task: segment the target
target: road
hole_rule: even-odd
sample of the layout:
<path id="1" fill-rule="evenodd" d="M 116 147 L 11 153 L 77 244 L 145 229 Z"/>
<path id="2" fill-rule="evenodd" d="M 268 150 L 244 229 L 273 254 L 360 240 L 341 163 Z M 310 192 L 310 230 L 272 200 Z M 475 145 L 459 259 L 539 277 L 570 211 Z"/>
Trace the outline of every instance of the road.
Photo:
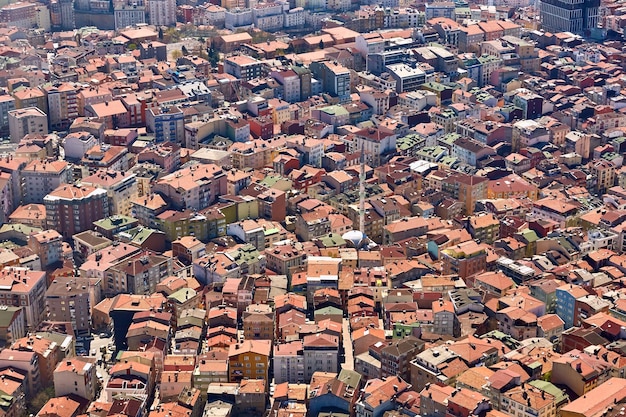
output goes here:
<path id="1" fill-rule="evenodd" d="M 106 397 L 105 393 L 104 388 L 108 382 L 109 378 L 109 374 L 107 369 L 107 365 L 102 360 L 102 365 L 103 366 L 99 365 L 100 359 L 103 359 L 103 356 L 100 350 L 103 346 L 105 347 L 112 343 L 113 338 L 111 337 L 104 338 L 100 338 L 98 335 L 94 335 L 94 340 L 91 341 L 90 351 L 90 355 L 95 351 L 96 365 L 96 369 L 98 374 L 102 375 L 102 389 L 98 401 L 104 402 Z"/>
<path id="2" fill-rule="evenodd" d="M 346 318 L 344 318 L 342 324 L 342 334 L 344 350 L 344 354 L 345 358 L 343 363 L 341 365 L 342 369 L 350 370 L 354 370 L 353 348 L 352 343 L 351 336 L 349 328 L 349 320 Z"/>

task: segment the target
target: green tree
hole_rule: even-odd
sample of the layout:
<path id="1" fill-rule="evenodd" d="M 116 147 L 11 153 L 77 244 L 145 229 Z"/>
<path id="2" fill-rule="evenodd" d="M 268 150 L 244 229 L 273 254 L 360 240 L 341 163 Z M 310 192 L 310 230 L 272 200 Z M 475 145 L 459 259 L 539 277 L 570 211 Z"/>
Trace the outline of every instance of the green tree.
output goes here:
<path id="1" fill-rule="evenodd" d="M 324 49 L 324 44 L 323 40 L 320 40 L 319 45 L 319 49 Z"/>
<path id="2" fill-rule="evenodd" d="M 183 56 L 183 52 L 180 50 L 175 50 L 171 52 L 171 55 L 172 59 L 176 60 L 182 57 Z"/>
<path id="3" fill-rule="evenodd" d="M 133 43 L 130 43 L 128 46 L 128 50 L 132 51 L 137 49 L 137 45 Z"/>
<path id="4" fill-rule="evenodd" d="M 219 52 L 213 47 L 212 47 L 208 49 L 208 55 L 207 59 L 214 68 L 219 63 L 220 57 Z"/>
<path id="5" fill-rule="evenodd" d="M 181 49 L 181 51 L 183 56 L 187 56 L 189 53 L 185 45 L 183 45 Z"/>
<path id="6" fill-rule="evenodd" d="M 164 35 L 162 27 L 159 27 L 158 34 L 158 36 L 159 40 L 163 40 Z"/>
<path id="7" fill-rule="evenodd" d="M 28 413 L 31 414 L 36 415 L 51 398 L 55 397 L 54 386 L 51 385 L 36 394 L 32 400 L 28 402 L 28 407 L 27 405 Z"/>

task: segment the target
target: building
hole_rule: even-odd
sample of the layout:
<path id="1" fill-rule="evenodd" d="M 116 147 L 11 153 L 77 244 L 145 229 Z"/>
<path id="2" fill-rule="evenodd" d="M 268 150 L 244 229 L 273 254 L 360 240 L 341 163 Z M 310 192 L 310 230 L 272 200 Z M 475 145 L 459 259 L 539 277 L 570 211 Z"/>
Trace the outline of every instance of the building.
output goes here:
<path id="1" fill-rule="evenodd" d="M 75 119 L 79 116 L 78 111 L 78 104 L 77 99 L 78 89 L 73 83 L 62 83 L 58 85 L 47 85 L 43 87 L 47 97 L 49 125 L 51 129 L 59 129 L 57 130 L 67 129 Z"/>
<path id="2" fill-rule="evenodd" d="M 12 349 L 3 349 L 0 353 L 0 369 L 12 368 L 22 375 L 22 378 L 24 382 L 24 391 L 26 395 L 35 395 L 41 388 L 41 377 L 37 353 L 30 351 L 23 351 Z"/>
<path id="3" fill-rule="evenodd" d="M 304 372 L 304 365 L 303 342 L 299 340 L 289 342 L 276 344 L 273 349 L 273 362 L 275 383 L 278 384 L 285 382 L 292 383 L 301 383 L 305 381 Z"/>
<path id="4" fill-rule="evenodd" d="M 130 216 L 132 211 L 132 201 L 138 197 L 138 185 L 136 179 L 136 174 L 128 172 L 123 173 L 118 171 L 106 170 L 99 170 L 93 175 L 83 178 L 82 184 L 106 190 L 109 201 L 109 210 L 111 215 L 117 215 Z"/>
<path id="5" fill-rule="evenodd" d="M 48 133 L 48 117 L 42 110 L 36 107 L 21 108 L 23 109 L 10 110 L 8 113 L 8 119 L 11 141 L 16 143 L 20 141 L 28 134 L 40 134 L 44 135 Z"/>
<path id="6" fill-rule="evenodd" d="M 93 228 L 93 222 L 103 218 L 109 216 L 109 205 L 107 191 L 103 189 L 82 185 L 64 185 L 59 187 L 44 197 L 44 203 L 46 207 L 46 218 L 48 227 L 58 231 L 62 234 L 64 238 L 69 238 L 73 235 Z"/>
<path id="7" fill-rule="evenodd" d="M 410 363 L 411 369 L 411 384 L 413 389 L 419 392 L 430 384 L 431 386 L 438 385 L 454 385 L 456 378 L 468 368 L 460 357 L 445 345 L 427 349 L 417 355 Z"/>
<path id="8" fill-rule="evenodd" d="M 173 262 L 172 258 L 156 254 L 149 251 L 145 251 L 135 255 L 112 267 L 107 272 L 107 280 L 104 284 L 106 294 L 111 295 L 122 293 L 150 295 L 155 292 L 158 283 L 174 273 L 172 267 Z"/>
<path id="9" fill-rule="evenodd" d="M 389 73 L 396 81 L 396 89 L 397 93 L 409 92 L 417 90 L 426 82 L 426 73 L 418 66 L 413 66 L 403 63 L 398 63 L 396 64 L 391 64 L 386 66 L 386 68 Z"/>
<path id="10" fill-rule="evenodd" d="M 62 246 L 63 240 L 61 235 L 57 231 L 52 229 L 53 230 L 47 230 L 36 233 L 32 233 L 29 237 L 28 242 L 28 246 L 33 252 L 39 256 L 41 265 L 44 269 L 58 262 L 62 261 Z"/>
<path id="11" fill-rule="evenodd" d="M 19 2 L 7 4 L 0 9 L 0 22 L 7 24 L 9 26 L 14 26 L 19 28 L 26 29 L 37 27 L 39 21 L 38 16 L 39 14 L 37 5 L 33 3 L 17 1 Z M 50 30 L 50 19 L 48 15 L 47 25 L 47 29 Z M 46 28 L 45 24 L 42 29 Z M 43 8 L 47 11 L 47 8 Z"/>
<path id="12" fill-rule="evenodd" d="M 282 71 L 276 71 L 271 74 L 273 78 L 277 80 L 281 84 L 282 88 L 282 99 L 290 103 L 300 102 L 301 98 L 301 84 L 299 76 L 292 70 L 286 70 Z"/>
<path id="13" fill-rule="evenodd" d="M 440 300 L 432 302 L 433 322 L 433 333 L 455 337 L 459 337 L 461 333 L 461 324 L 455 312 L 454 305 L 451 301 L 445 300 Z"/>
<path id="14" fill-rule="evenodd" d="M 595 191 L 600 195 L 604 194 L 607 190 L 615 185 L 615 173 L 616 169 L 614 164 L 611 162 L 603 159 L 599 159 L 591 162 L 590 167 L 591 174 L 596 178 L 596 184 Z"/>
<path id="15" fill-rule="evenodd" d="M 82 159 L 84 157 L 88 150 L 92 148 L 98 144 L 98 139 L 93 134 L 82 131 L 77 132 L 70 132 L 64 139 L 63 146 L 66 159 L 74 161 Z"/>
<path id="16" fill-rule="evenodd" d="M 323 333 L 317 333 L 304 336 L 303 340 L 304 358 L 304 371 L 305 381 L 310 380 L 314 373 L 319 371 L 324 372 L 337 373 L 339 364 L 339 337 L 331 334 Z"/>
<path id="17" fill-rule="evenodd" d="M 575 3 L 563 0 L 546 0 L 540 2 L 540 10 L 541 24 L 543 29 L 554 33 L 565 32 L 570 32 L 576 34 L 583 34 L 588 33 L 593 29 L 597 28 L 599 22 L 600 12 L 600 0 L 587 0 Z"/>
<path id="18" fill-rule="evenodd" d="M 16 340 L 25 336 L 26 332 L 26 328 L 25 311 L 22 307 L 14 306 L 0 305 L 0 341 L 6 345 L 11 345 Z"/>
<path id="19" fill-rule="evenodd" d="M 63 184 L 67 184 L 71 182 L 72 178 L 72 171 L 71 167 L 66 161 L 58 160 L 33 160 L 21 171 L 22 179 L 22 204 L 35 203 L 41 203 L 45 195 L 51 192 Z"/>
<path id="20" fill-rule="evenodd" d="M 444 275 L 453 274 L 458 274 L 462 279 L 472 275 L 482 272 L 486 270 L 486 263 L 487 255 L 485 245 L 478 244 L 474 241 L 468 241 L 440 251 L 441 257 L 443 261 Z"/>
<path id="21" fill-rule="evenodd" d="M 17 267 L 6 267 L 0 271 L 0 298 L 0 305 L 21 307 L 25 310 L 26 322 L 28 328 L 34 330 L 41 322 L 45 317 L 45 307 L 46 273 L 43 271 L 32 271 L 27 268 Z"/>
<path id="22" fill-rule="evenodd" d="M 425 5 L 425 17 L 427 21 L 434 18 L 439 18 L 444 17 L 455 21 L 455 5 L 453 2 L 449 2 L 437 1 L 439 2 L 427 3 Z"/>
<path id="23" fill-rule="evenodd" d="M 146 9 L 148 16 L 149 25 L 160 26 L 173 26 L 176 22 L 176 0 L 146 0 Z"/>
<path id="24" fill-rule="evenodd" d="M 224 72 L 228 74 L 232 75 L 243 82 L 252 80 L 261 76 L 261 62 L 251 57 L 244 55 L 235 55 L 224 59 Z"/>
<path id="25" fill-rule="evenodd" d="M 178 209 L 185 209 L 200 210 L 205 208 L 216 202 L 218 196 L 227 194 L 227 178 L 225 173 L 222 168 L 212 164 L 196 164 L 165 176 L 158 180 L 154 187 L 154 191 L 160 193 L 169 199 L 174 207 Z"/>
<path id="26" fill-rule="evenodd" d="M 622 404 L 626 398 L 626 380 L 621 378 L 612 378 L 590 391 L 584 396 L 582 396 L 561 408 L 560 413 L 561 417 L 600 417 L 608 410 L 618 404 Z"/>
<path id="27" fill-rule="evenodd" d="M 424 350 L 425 343 L 421 340 L 411 336 L 409 336 L 402 339 L 389 342 L 387 346 L 383 347 L 380 354 L 381 370 L 382 377 L 388 377 L 399 376 L 406 381 L 410 380 L 410 362 L 416 355 Z"/>
<path id="28" fill-rule="evenodd" d="M 179 144 L 183 143 L 185 137 L 184 118 L 182 110 L 176 106 L 162 106 L 148 109 L 146 116 L 146 125 L 150 131 L 154 133 L 157 142 L 174 142 Z"/>
<path id="29" fill-rule="evenodd" d="M 56 278 L 50 285 L 45 296 L 48 319 L 55 322 L 66 322 L 71 323 L 74 330 L 79 334 L 85 334 L 90 332 L 91 328 L 91 307 L 101 300 L 101 288 L 97 281 L 89 278 Z"/>
<path id="30" fill-rule="evenodd" d="M 96 365 L 92 362 L 75 357 L 62 360 L 57 366 L 54 372 L 54 387 L 56 396 L 76 395 L 87 400 L 92 401 L 96 399 L 96 390 L 98 383 L 96 369 Z"/>
<path id="31" fill-rule="evenodd" d="M 229 378 L 230 382 L 241 382 L 244 378 L 251 379 L 263 379 L 268 382 L 269 365 L 272 343 L 270 340 L 247 340 L 240 343 L 231 344 L 228 352 L 229 370 Z"/>
<path id="32" fill-rule="evenodd" d="M 315 77 L 322 82 L 323 91 L 339 99 L 339 101 L 348 101 L 350 94 L 350 71 L 344 66 L 336 62 L 325 61 L 321 62 L 312 62 L 310 66 L 310 70 Z"/>
<path id="33" fill-rule="evenodd" d="M 566 284 L 556 289 L 556 313 L 564 322 L 564 328 L 567 329 L 573 326 L 576 315 L 575 306 L 576 308 L 576 300 L 580 298 L 588 295 L 588 292 L 581 287 L 576 285 Z"/>
<path id="34" fill-rule="evenodd" d="M 116 30 L 123 29 L 127 27 L 146 23 L 146 7 L 135 4 L 131 4 L 130 0 L 127 4 L 117 4 L 114 10 L 115 28 Z M 156 9 L 160 9 L 157 5 Z"/>
<path id="35" fill-rule="evenodd" d="M 252 304 L 247 306 L 246 310 L 242 315 L 244 339 L 247 340 L 274 340 L 274 313 L 269 305 L 265 304 Z"/>

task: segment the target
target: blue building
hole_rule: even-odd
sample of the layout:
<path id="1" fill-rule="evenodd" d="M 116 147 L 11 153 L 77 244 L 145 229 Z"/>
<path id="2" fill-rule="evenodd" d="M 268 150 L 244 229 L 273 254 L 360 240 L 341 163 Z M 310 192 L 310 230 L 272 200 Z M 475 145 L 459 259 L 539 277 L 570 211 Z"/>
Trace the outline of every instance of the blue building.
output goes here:
<path id="1" fill-rule="evenodd" d="M 149 131 L 154 132 L 156 142 L 174 142 L 180 144 L 182 144 L 184 140 L 184 116 L 182 111 L 176 106 L 162 106 L 160 107 L 148 109 L 146 116 L 146 123 Z"/>
<path id="2" fill-rule="evenodd" d="M 556 314 L 565 322 L 564 329 L 572 327 L 574 323 L 576 299 L 588 295 L 587 291 L 577 285 L 566 284 L 556 289 Z"/>

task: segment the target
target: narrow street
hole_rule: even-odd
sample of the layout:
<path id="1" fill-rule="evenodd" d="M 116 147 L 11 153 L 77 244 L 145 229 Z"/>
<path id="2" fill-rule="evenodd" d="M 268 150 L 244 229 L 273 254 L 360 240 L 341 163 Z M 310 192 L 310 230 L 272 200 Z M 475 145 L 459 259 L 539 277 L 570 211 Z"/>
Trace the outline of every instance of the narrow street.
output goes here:
<path id="1" fill-rule="evenodd" d="M 349 328 L 349 319 L 344 319 L 342 323 L 342 329 L 344 352 L 345 352 L 344 357 L 345 357 L 344 361 L 341 365 L 341 369 L 354 370 L 353 347 L 351 341 L 351 336 Z"/>

